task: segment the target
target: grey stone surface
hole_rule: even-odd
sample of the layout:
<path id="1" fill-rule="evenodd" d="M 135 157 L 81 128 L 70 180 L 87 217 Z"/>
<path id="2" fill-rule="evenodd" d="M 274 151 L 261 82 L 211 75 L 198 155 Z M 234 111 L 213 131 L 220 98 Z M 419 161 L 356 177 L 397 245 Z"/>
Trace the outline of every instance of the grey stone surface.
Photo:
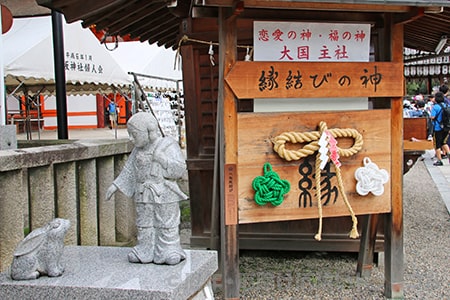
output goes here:
<path id="1" fill-rule="evenodd" d="M 97 194 L 97 183 L 94 179 L 96 177 L 96 160 L 87 160 L 78 163 L 78 181 L 79 203 L 79 211 L 80 241 L 81 245 L 92 246 L 98 245 L 98 217 Z"/>
<path id="2" fill-rule="evenodd" d="M 30 203 L 30 229 L 33 230 L 43 226 L 48 223 L 48 221 L 54 218 L 55 214 L 55 205 L 53 199 L 54 188 L 53 171 L 52 165 L 38 168 L 33 168 L 28 170 L 28 183 Z"/>
<path id="3" fill-rule="evenodd" d="M 93 141 L 89 140 L 77 141 L 72 143 L 48 146 L 25 148 L 13 150 L 8 150 L 0 151 L 0 171 L 2 172 L 26 168 L 36 167 L 53 164 L 62 163 L 69 161 L 80 161 L 100 157 L 129 153 L 132 148 L 132 144 L 128 141 L 123 139 L 112 142 L 109 140 L 97 140 Z"/>
<path id="4" fill-rule="evenodd" d="M 61 276 L 65 269 L 60 262 L 64 247 L 64 238 L 66 233 L 70 226 L 70 221 L 58 218 L 49 222 L 44 226 L 33 231 L 24 239 L 20 242 L 14 252 L 14 256 L 11 267 L 11 278 L 15 280 L 27 280 L 36 279 L 42 275 L 47 275 L 51 277 Z"/>
<path id="5" fill-rule="evenodd" d="M 136 219 L 136 211 L 134 201 L 130 201 L 124 194 L 120 193 L 116 193 L 114 197 L 115 206 L 115 210 L 116 216 L 115 215 L 116 231 L 116 242 L 128 242 L 135 240 L 137 232 L 135 221 Z M 128 155 L 123 155 L 125 156 L 116 157 L 114 161 L 114 178 L 118 176 L 126 163 Z"/>
<path id="6" fill-rule="evenodd" d="M 217 253 L 213 251 L 197 250 L 186 250 L 186 259 L 179 264 L 170 266 L 166 265 L 129 263 L 126 257 L 131 248 L 111 247 L 77 246 L 68 246 L 64 248 L 63 263 L 65 267 L 65 273 L 59 277 L 42 277 L 37 280 L 21 281 L 11 280 L 6 272 L 0 274 L 0 299 L 131 299 L 135 300 L 142 299 L 188 299 L 204 287 L 218 267 Z"/>
<path id="7" fill-rule="evenodd" d="M 0 128 L 0 150 L 15 149 L 17 149 L 17 145 L 16 126 L 14 125 L 1 125 Z"/>
<path id="8" fill-rule="evenodd" d="M 69 163 L 58 164 L 54 166 L 55 178 L 55 196 L 57 199 L 57 203 L 56 212 L 59 217 L 70 220 L 71 226 L 66 234 L 65 245 L 77 245 L 78 241 L 78 236 L 77 232 L 78 224 L 77 177 L 77 164 L 74 162 L 67 162 Z"/>
<path id="9" fill-rule="evenodd" d="M 105 201 L 106 191 L 109 185 L 114 179 L 114 157 L 107 157 L 97 160 L 97 171 L 99 175 L 97 176 L 98 194 L 98 209 L 99 245 L 104 246 L 114 246 L 116 241 L 115 220 L 115 201 Z"/>
<path id="10" fill-rule="evenodd" d="M 24 225 L 23 208 L 29 204 L 24 200 L 26 199 L 25 194 L 26 187 L 23 183 L 23 179 L 24 175 L 22 170 L 17 171 L 5 172 L 6 173 L 0 172 L 0 224 L 0 259 L 1 271 L 3 271 L 12 263 L 12 253 L 19 242 L 24 238 L 23 231 Z"/>

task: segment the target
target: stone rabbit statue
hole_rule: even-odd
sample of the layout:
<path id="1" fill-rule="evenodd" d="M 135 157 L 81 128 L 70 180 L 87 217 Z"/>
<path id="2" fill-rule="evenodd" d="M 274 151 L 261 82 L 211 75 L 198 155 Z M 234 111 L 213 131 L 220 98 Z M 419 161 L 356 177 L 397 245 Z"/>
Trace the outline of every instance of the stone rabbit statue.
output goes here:
<path id="1" fill-rule="evenodd" d="M 70 221 L 65 219 L 57 218 L 51 221 L 44 226 L 33 231 L 20 242 L 15 250 L 11 268 L 11 278 L 14 280 L 25 280 L 36 279 L 41 275 L 47 275 L 50 277 L 54 277 L 62 275 L 64 269 L 60 263 L 60 259 L 62 255 L 64 247 L 64 238 L 70 226 Z"/>

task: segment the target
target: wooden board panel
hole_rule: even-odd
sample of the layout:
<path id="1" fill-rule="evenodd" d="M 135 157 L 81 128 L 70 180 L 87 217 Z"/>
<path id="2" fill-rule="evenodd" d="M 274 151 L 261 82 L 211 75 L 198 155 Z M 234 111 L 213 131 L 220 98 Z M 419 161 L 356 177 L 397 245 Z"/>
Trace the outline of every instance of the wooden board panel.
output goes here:
<path id="1" fill-rule="evenodd" d="M 429 150 L 434 150 L 434 148 L 433 141 L 423 140 L 416 141 L 404 140 L 403 143 L 403 147 L 404 151 L 410 151 L 419 150 L 417 151 L 424 150 L 422 151 Z"/>
<path id="2" fill-rule="evenodd" d="M 235 63 L 225 80 L 239 99 L 258 98 L 307 98 L 330 97 L 382 97 L 403 96 L 403 86 L 398 84 L 398 78 L 403 78 L 403 64 L 388 62 L 341 62 L 244 62 L 240 61 Z"/>
<path id="3" fill-rule="evenodd" d="M 405 140 L 409 140 L 413 138 L 421 140 L 426 140 L 427 138 L 427 118 L 423 117 L 419 117 L 415 118 L 404 118 L 403 121 L 403 139 Z"/>
<path id="4" fill-rule="evenodd" d="M 356 169 L 363 166 L 363 160 L 366 156 L 381 169 L 385 169 L 390 174 L 391 159 L 390 120 L 390 110 L 371 110 L 369 111 L 355 111 L 335 113 L 330 112 L 286 113 L 239 113 L 238 118 L 238 154 L 239 224 L 249 223 L 294 220 L 318 218 L 317 200 L 315 198 L 315 182 L 311 174 L 303 176 L 298 172 L 302 163 L 302 173 L 307 174 L 309 169 L 314 174 L 315 155 L 295 161 L 289 162 L 279 157 L 273 149 L 272 138 L 289 131 L 300 132 L 316 131 L 321 120 L 327 123 L 328 129 L 349 128 L 355 129 L 362 134 L 364 143 L 361 151 L 350 157 L 341 157 L 342 164 L 341 169 L 346 194 L 352 207 L 356 214 L 382 213 L 391 211 L 390 181 L 384 185 L 384 194 L 380 196 L 375 196 L 370 193 L 366 196 L 359 196 L 355 191 L 356 181 L 353 176 Z M 269 162 L 282 179 L 288 180 L 291 185 L 291 191 L 286 195 L 282 204 L 276 207 L 271 204 L 260 206 L 255 203 L 252 182 L 256 176 L 263 176 L 263 166 L 265 162 Z M 323 206 L 323 217 L 345 216 L 350 214 L 339 192 L 336 200 L 332 199 L 328 205 Z M 301 190 L 298 186 L 311 187 L 307 191 L 311 196 L 311 206 L 303 207 L 303 201 L 299 201 Z M 347 138 L 340 138 L 337 145 L 341 148 L 351 148 L 354 139 Z M 337 183 L 336 176 L 332 176 L 330 180 L 331 188 L 337 189 Z M 300 149 L 305 145 L 297 144 L 292 144 L 285 148 Z M 334 165 L 329 173 L 335 173 Z M 322 195 L 326 192 L 322 187 Z M 321 178 L 327 177 L 322 173 Z"/>

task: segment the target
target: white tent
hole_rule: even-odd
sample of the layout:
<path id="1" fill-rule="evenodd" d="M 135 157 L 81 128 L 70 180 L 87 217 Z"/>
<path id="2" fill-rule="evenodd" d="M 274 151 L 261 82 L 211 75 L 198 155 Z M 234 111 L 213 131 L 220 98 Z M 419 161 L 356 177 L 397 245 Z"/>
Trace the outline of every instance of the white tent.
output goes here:
<path id="1" fill-rule="evenodd" d="M 42 90 L 42 93 L 54 93 L 54 67 L 51 17 L 32 17 L 34 18 L 14 19 L 12 29 L 3 36 L 3 48 L 5 84 L 9 93 L 20 85 L 26 86 L 29 91 L 34 92 Z M 123 70 L 106 49 L 88 29 L 83 29 L 80 22 L 70 24 L 64 24 L 63 28 L 66 78 L 66 89 L 68 94 L 94 94 L 98 92 L 112 92 L 112 86 L 118 87 L 129 86 L 132 81 L 130 76 Z"/>
<path id="2" fill-rule="evenodd" d="M 156 46 L 156 44 L 151 45 L 146 42 L 142 43 L 137 41 L 132 42 L 120 42 L 117 48 L 110 53 L 122 67 L 122 68 L 128 72 L 133 72 L 139 74 L 143 74 L 151 77 L 139 77 L 139 80 L 142 85 L 146 87 L 153 87 L 157 89 L 176 89 L 176 82 L 182 80 L 181 61 L 175 65 L 176 53 L 174 50 Z"/>

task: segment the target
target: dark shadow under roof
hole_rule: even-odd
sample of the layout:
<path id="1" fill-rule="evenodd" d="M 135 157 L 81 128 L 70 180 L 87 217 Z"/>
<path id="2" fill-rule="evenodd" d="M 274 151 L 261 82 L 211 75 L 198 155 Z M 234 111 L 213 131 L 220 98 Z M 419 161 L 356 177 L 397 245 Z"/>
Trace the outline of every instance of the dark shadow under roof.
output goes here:
<path id="1" fill-rule="evenodd" d="M 159 46 L 176 49 L 181 36 L 180 29 L 183 19 L 188 17 L 192 14 L 191 1 L 187 0 L 169 1 L 131 0 L 108 0 L 86 1 L 64 0 L 36 0 L 38 4 L 62 12 L 69 23 L 82 19 L 84 28 L 95 24 L 97 29 L 106 30 L 109 34 L 122 36 L 129 35 L 133 38 L 137 38 L 142 42 L 147 41 L 151 44 L 155 43 Z M 426 0 L 406 1 L 398 0 L 392 1 L 378 0 L 363 1 L 343 0 L 335 1 L 322 1 L 322 3 L 338 3 L 343 9 L 350 5 L 367 4 L 359 7 L 373 7 L 378 9 L 382 7 L 398 7 L 411 10 L 403 13 L 398 12 L 398 21 L 404 23 L 404 45 L 409 48 L 426 51 L 433 52 L 442 35 L 450 34 L 450 8 L 440 6 L 450 6 L 450 1 L 430 1 Z M 193 6 L 200 7 L 205 11 L 214 14 L 214 10 L 221 4 L 231 3 L 231 1 L 223 0 L 200 1 L 192 0 Z M 263 3 L 289 4 L 292 12 L 292 3 L 300 1 L 275 1 Z M 314 5 L 320 2 L 316 1 L 301 1 L 302 5 L 309 2 Z M 258 2 L 256 1 L 244 1 L 245 5 Z"/>

